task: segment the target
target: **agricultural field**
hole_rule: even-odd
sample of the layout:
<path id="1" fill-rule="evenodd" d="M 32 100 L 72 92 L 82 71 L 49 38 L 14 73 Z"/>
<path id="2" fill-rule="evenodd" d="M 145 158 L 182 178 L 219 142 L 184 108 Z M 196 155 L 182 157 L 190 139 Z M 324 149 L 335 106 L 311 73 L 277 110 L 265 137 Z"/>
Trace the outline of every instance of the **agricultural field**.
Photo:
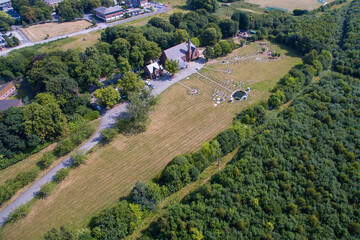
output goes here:
<path id="1" fill-rule="evenodd" d="M 34 25 L 27 28 L 23 28 L 21 29 L 27 37 L 33 41 L 38 41 L 46 39 L 44 38 L 49 38 L 68 34 L 82 30 L 92 25 L 91 23 L 85 20 L 81 20 L 81 21 L 72 22 L 58 23 L 49 23 Z"/>
<path id="2" fill-rule="evenodd" d="M 312 10 L 317 8 L 324 4 L 322 4 L 316 0 L 304 0 L 300 1 L 296 0 L 247 0 L 245 1 L 253 4 L 257 4 L 264 8 L 269 7 L 274 7 L 283 8 L 289 10 L 290 12 L 294 10 L 295 9 L 301 9 Z M 326 2 L 331 2 L 334 0 L 329 0 Z"/>
<path id="3" fill-rule="evenodd" d="M 138 179 L 145 182 L 153 178 L 177 155 L 198 150 L 203 142 L 210 140 L 223 130 L 230 125 L 235 115 L 244 109 L 268 98 L 270 90 L 289 69 L 300 62 L 300 58 L 285 49 L 274 46 L 283 56 L 278 60 L 270 62 L 252 61 L 229 64 L 222 64 L 224 60 L 232 57 L 257 55 L 260 48 L 257 43 L 238 49 L 225 58 L 217 59 L 206 65 L 206 67 L 226 71 L 231 69 L 231 73 L 204 69 L 201 74 L 213 75 L 219 80 L 231 77 L 236 81 L 253 80 L 247 84 L 252 88 L 247 101 L 230 103 L 225 101 L 215 107 L 213 97 L 215 90 L 221 87 L 217 84 L 202 80 L 200 75 L 196 74 L 173 85 L 162 93 L 160 101 L 156 109 L 150 116 L 152 121 L 146 132 L 135 135 L 120 135 L 109 144 L 104 146 L 91 154 L 85 165 L 71 171 L 68 177 L 56 187 L 48 198 L 35 202 L 29 215 L 15 224 L 5 226 L 0 236 L 7 239 L 38 239 L 51 228 L 66 225 L 74 229 L 85 227 L 91 217 L 105 207 L 113 206 L 119 198 L 127 195 Z M 196 94 L 189 93 L 189 88 L 198 89 Z"/>

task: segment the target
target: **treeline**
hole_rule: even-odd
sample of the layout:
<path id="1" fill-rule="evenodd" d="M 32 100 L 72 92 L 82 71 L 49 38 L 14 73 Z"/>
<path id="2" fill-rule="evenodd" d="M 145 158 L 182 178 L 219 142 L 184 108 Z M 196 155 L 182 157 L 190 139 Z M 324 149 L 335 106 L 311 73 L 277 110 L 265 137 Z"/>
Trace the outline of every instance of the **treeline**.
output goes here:
<path id="1" fill-rule="evenodd" d="M 11 0 L 13 8 L 18 12 L 24 24 L 31 24 L 36 23 L 41 21 L 41 22 L 52 19 L 52 7 L 47 5 L 44 1 L 38 0 Z"/>
<path id="2" fill-rule="evenodd" d="M 347 16 L 345 20 L 343 38 L 340 45 L 342 50 L 341 53 L 336 60 L 334 64 L 335 66 L 335 70 L 341 73 L 353 76 L 359 78 L 360 76 L 360 62 L 359 58 L 360 44 L 360 38 L 359 34 L 360 28 L 359 26 L 360 22 L 359 9 L 360 11 L 360 1 L 353 1 L 350 6 L 347 10 Z"/>
<path id="3" fill-rule="evenodd" d="M 206 59 L 209 59 L 218 57 L 223 56 L 229 53 L 230 53 L 237 48 L 242 46 L 244 44 L 239 45 L 235 43 L 233 39 L 229 40 L 221 41 L 213 47 L 209 46 L 207 46 L 204 52 Z"/>
<path id="4" fill-rule="evenodd" d="M 203 10 L 198 10 L 200 11 L 186 13 L 176 12 L 169 16 L 169 22 L 160 18 L 155 17 L 150 20 L 148 25 L 141 28 L 145 36 L 148 40 L 156 42 L 163 50 L 185 41 L 190 37 L 193 43 L 198 46 L 214 46 L 222 39 L 227 39 L 233 36 L 235 36 L 239 27 L 237 22 L 230 19 L 220 19 L 217 15 L 211 14 Z"/>
<path id="5" fill-rule="evenodd" d="M 304 95 L 296 100 L 276 118 L 266 122 L 261 131 L 241 149 L 230 165 L 213 177 L 211 181 L 186 197 L 181 204 L 174 206 L 147 230 L 142 239 L 189 239 L 193 238 L 204 239 L 217 239 L 221 238 L 238 239 L 277 239 L 324 238 L 357 239 L 360 235 L 360 226 L 356 212 L 360 204 L 359 179 L 359 140 L 359 124 L 360 84 L 359 80 L 340 75 L 331 74 L 307 89 Z M 254 119 L 262 119 L 263 112 L 259 106 L 252 111 Z"/>
<path id="6" fill-rule="evenodd" d="M 2 11 L 0 13 L 0 28 L 1 32 L 11 31 L 9 30 L 11 30 L 11 26 L 15 23 L 13 19 L 6 13 Z"/>
<path id="7" fill-rule="evenodd" d="M 110 0 L 65 0 L 61 2 L 60 2 L 56 8 L 56 12 L 59 17 L 59 22 L 66 21 L 71 21 L 76 19 L 74 18 L 82 18 L 85 12 L 86 13 L 90 13 L 96 8 L 101 6 L 108 7 L 114 5 L 114 2 Z"/>
<path id="8" fill-rule="evenodd" d="M 330 68 L 332 60 L 332 56 L 330 52 L 323 49 L 320 54 L 315 50 L 313 50 L 306 54 L 303 58 L 303 65 L 294 67 L 278 82 L 276 86 L 272 91 L 273 92 L 268 100 L 268 104 L 271 110 L 272 109 L 284 103 L 289 101 L 295 97 L 304 86 L 309 85 L 312 81 L 314 76 L 318 76 L 321 72 Z"/>

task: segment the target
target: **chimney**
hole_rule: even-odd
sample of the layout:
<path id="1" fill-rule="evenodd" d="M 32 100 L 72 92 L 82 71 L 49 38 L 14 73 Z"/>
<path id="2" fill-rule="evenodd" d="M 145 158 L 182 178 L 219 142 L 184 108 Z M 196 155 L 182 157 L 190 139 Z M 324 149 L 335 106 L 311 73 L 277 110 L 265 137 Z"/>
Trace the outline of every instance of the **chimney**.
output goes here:
<path id="1" fill-rule="evenodd" d="M 188 61 L 189 63 L 192 59 L 191 58 L 191 42 L 189 37 L 188 39 L 188 54 L 187 52 L 188 56 Z"/>

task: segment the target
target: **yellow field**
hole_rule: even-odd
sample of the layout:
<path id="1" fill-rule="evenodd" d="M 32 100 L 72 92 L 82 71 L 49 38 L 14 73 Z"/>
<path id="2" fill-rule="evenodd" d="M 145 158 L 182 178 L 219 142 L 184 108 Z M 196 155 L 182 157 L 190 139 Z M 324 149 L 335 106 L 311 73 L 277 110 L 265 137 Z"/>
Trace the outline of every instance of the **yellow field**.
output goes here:
<path id="1" fill-rule="evenodd" d="M 317 8 L 324 4 L 322 4 L 316 0 L 300 0 L 302 1 L 296 0 L 246 0 L 246 2 L 257 4 L 264 8 L 267 7 L 276 7 L 288 9 L 290 11 L 294 10 L 295 9 L 303 9 L 312 10 Z M 335 0 L 329 0 L 326 2 L 331 2 Z"/>
<path id="2" fill-rule="evenodd" d="M 196 151 L 202 143 L 211 139 L 228 126 L 237 113 L 250 106 L 268 98 L 269 94 L 268 89 L 273 88 L 276 83 L 289 69 L 300 61 L 298 57 L 286 55 L 277 62 L 265 63 L 261 66 L 272 71 L 258 71 L 261 75 L 253 75 L 254 83 L 266 82 L 266 87 L 252 90 L 249 99 L 244 102 L 227 103 L 223 101 L 219 106 L 214 107 L 212 97 L 214 87 L 194 76 L 180 82 L 187 86 L 199 88 L 199 95 L 189 95 L 187 88 L 180 84 L 175 84 L 161 94 L 161 99 L 155 112 L 151 114 L 152 122 L 146 132 L 137 135 L 127 136 L 120 135 L 109 144 L 91 154 L 86 164 L 72 171 L 65 181 L 56 187 L 50 196 L 46 199 L 35 202 L 29 215 L 24 219 L 14 224 L 6 226 L 0 236 L 7 239 L 38 239 L 51 228 L 66 225 L 74 229 L 85 227 L 91 217 L 105 207 L 114 205 L 120 197 L 127 195 L 137 180 L 148 181 L 158 174 L 176 155 Z M 234 54 L 241 54 L 250 53 L 256 49 L 256 45 L 236 50 Z M 241 64 L 232 64 L 232 68 L 244 73 L 249 66 Z M 213 63 L 212 68 L 220 64 Z M 234 74 L 235 78 L 239 76 Z"/>
<path id="3" fill-rule="evenodd" d="M 79 21 L 74 22 L 56 23 L 49 23 L 34 25 L 27 28 L 23 28 L 21 29 L 26 35 L 29 38 L 33 41 L 37 41 L 44 40 L 49 34 L 49 38 L 68 34 L 76 32 L 84 29 L 92 25 L 91 23 L 85 20 L 81 20 Z"/>

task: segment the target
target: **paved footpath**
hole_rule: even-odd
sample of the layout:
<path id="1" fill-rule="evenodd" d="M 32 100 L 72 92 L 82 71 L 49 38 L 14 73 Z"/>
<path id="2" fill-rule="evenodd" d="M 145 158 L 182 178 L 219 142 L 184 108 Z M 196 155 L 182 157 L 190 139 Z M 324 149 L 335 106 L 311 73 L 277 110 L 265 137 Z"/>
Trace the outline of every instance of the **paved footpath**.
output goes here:
<path id="1" fill-rule="evenodd" d="M 116 25 L 132 21 L 136 19 L 140 19 L 146 17 L 161 13 L 165 13 L 169 11 L 171 9 L 169 8 L 164 8 L 160 9 L 156 8 L 153 12 L 139 15 L 122 20 L 117 21 L 110 23 L 99 23 L 97 27 L 87 29 L 72 33 L 66 35 L 58 36 L 48 39 L 34 42 L 26 41 L 22 44 L 16 47 L 8 49 L 6 49 L 0 52 L 0 56 L 5 56 L 10 52 L 13 50 L 18 49 L 25 47 L 29 47 L 37 44 L 41 44 L 53 41 L 64 38 L 77 36 L 78 35 L 88 33 L 99 30 Z M 19 31 L 22 31 L 20 30 L 15 30 L 8 33 L 11 33 L 16 32 L 17 36 L 23 39 L 28 38 L 22 35 L 25 35 Z"/>
<path id="2" fill-rule="evenodd" d="M 49 171 L 46 175 L 36 182 L 25 192 L 21 195 L 6 208 L 0 212 L 0 226 L 4 224 L 12 210 L 17 208 L 21 205 L 26 203 L 33 199 L 40 190 L 41 186 L 48 182 L 53 180 L 58 170 L 69 167 L 72 163 L 72 159 L 68 157 L 55 167 Z M 101 110 L 101 122 L 100 126 L 97 130 L 93 137 L 78 149 L 86 152 L 88 151 L 101 141 L 102 137 L 100 131 L 107 128 L 111 127 L 116 121 L 117 117 L 122 117 L 127 115 L 126 110 L 126 103 L 115 106 L 112 110 Z M 189 63 L 187 68 L 182 70 L 173 78 L 168 75 L 164 76 L 159 79 L 149 81 L 156 87 L 153 91 L 157 96 L 166 89 L 177 82 L 191 75 L 204 66 L 206 59 L 201 58 L 196 61 Z"/>

